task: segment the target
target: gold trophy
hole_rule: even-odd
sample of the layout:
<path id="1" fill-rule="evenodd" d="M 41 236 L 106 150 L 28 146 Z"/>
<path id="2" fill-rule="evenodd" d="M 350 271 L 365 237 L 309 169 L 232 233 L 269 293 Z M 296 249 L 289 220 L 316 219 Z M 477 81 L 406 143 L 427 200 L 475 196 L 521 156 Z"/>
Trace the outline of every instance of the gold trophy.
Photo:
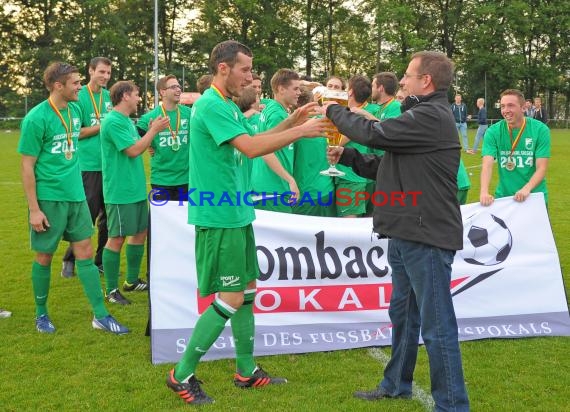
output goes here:
<path id="1" fill-rule="evenodd" d="M 348 94 L 344 91 L 325 89 L 317 92 L 319 101 L 321 104 L 327 101 L 334 101 L 343 106 L 348 107 Z M 326 136 L 329 147 L 338 147 L 342 139 L 342 135 L 331 121 L 331 131 L 327 132 Z M 336 168 L 336 164 L 329 164 L 329 168 L 320 172 L 321 175 L 332 176 L 345 176 L 344 172 L 340 171 Z"/>

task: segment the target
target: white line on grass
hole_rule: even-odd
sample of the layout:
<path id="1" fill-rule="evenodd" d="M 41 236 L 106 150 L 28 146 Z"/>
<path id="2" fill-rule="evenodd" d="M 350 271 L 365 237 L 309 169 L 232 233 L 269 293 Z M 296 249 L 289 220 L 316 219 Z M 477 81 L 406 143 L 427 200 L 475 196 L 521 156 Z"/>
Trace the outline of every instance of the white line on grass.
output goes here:
<path id="1" fill-rule="evenodd" d="M 412 395 L 413 399 L 417 399 L 424 407 L 426 410 L 430 411 L 434 410 L 435 405 L 432 396 L 421 388 L 421 387 L 414 382 L 412 388 Z M 368 352 L 372 357 L 380 362 L 385 367 L 390 359 L 380 348 L 371 348 Z"/>

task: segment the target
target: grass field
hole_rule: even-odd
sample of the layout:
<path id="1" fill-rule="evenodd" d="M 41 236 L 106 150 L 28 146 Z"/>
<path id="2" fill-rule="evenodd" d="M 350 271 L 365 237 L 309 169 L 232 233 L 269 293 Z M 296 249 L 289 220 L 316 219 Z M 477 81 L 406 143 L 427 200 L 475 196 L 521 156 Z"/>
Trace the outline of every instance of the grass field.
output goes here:
<path id="1" fill-rule="evenodd" d="M 4 205 L 0 210 L 0 306 L 13 311 L 12 318 L 0 320 L 0 411 L 101 411 L 181 411 L 189 408 L 164 386 L 164 378 L 172 365 L 153 366 L 150 362 L 150 339 L 144 335 L 147 318 L 147 297 L 143 294 L 132 296 L 134 304 L 128 307 L 111 307 L 113 314 L 132 329 L 132 334 L 120 337 L 93 330 L 90 325 L 91 315 L 77 278 L 63 279 L 59 274 L 63 243 L 54 258 L 49 304 L 51 317 L 58 329 L 56 334 L 48 336 L 37 333 L 34 324 L 34 308 L 31 290 L 30 269 L 33 255 L 28 246 L 26 205 L 19 177 L 19 157 L 16 153 L 18 132 L 0 132 L 3 149 L 0 156 L 0 187 L 4 194 Z M 377 384 L 383 369 L 377 350 L 357 350 L 259 358 L 264 368 L 290 378 L 286 387 L 270 387 L 257 391 L 240 391 L 232 386 L 234 363 L 229 360 L 202 363 L 197 372 L 208 394 L 216 399 L 216 404 L 200 409 L 206 411 L 272 410 L 277 411 L 423 411 L 426 406 L 419 401 L 388 400 L 372 404 L 351 398 L 353 390 L 371 388 Z M 570 338 L 533 338 L 529 339 L 473 341 L 461 344 L 466 380 L 473 411 L 570 411 Z M 552 158 L 548 175 L 550 198 L 549 210 L 565 280 L 567 297 L 570 283 L 570 215 L 566 210 L 566 202 L 570 201 L 570 178 L 565 168 L 570 162 L 570 130 L 552 132 Z M 472 187 L 469 196 L 470 203 L 478 200 L 480 157 L 464 155 L 465 163 L 471 173 Z M 429 377 L 426 351 L 421 348 L 415 376 L 418 387 L 429 394 Z M 532 236 L 532 221 L 527 232 Z M 389 355 L 389 347 L 381 350 Z"/>

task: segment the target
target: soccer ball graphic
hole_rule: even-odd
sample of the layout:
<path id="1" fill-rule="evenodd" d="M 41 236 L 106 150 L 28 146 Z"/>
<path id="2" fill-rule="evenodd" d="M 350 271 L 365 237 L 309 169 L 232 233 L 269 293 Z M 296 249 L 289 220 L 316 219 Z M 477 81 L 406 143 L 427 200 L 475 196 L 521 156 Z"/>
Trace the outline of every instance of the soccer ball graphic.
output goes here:
<path id="1" fill-rule="evenodd" d="M 459 252 L 464 261 L 470 264 L 486 266 L 491 266 L 499 264 L 506 260 L 512 248 L 512 236 L 510 230 L 502 219 L 489 213 L 484 212 L 469 217 L 464 224 L 464 240 L 463 249 Z"/>

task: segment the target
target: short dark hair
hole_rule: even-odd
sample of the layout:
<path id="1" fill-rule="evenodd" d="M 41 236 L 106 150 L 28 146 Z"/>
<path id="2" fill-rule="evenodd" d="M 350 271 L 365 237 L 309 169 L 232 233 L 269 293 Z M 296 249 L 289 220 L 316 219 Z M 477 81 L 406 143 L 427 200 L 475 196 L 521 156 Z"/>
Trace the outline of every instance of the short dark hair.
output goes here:
<path id="1" fill-rule="evenodd" d="M 436 90 L 447 90 L 452 82 L 454 74 L 454 66 L 452 61 L 443 53 L 435 51 L 421 51 L 412 55 L 412 60 L 416 58 L 420 60 L 419 68 L 420 74 L 426 74 L 430 75 L 433 83 Z"/>
<path id="2" fill-rule="evenodd" d="M 46 88 L 51 92 L 55 83 L 58 82 L 64 84 L 72 73 L 80 73 L 76 67 L 66 63 L 60 62 L 54 62 L 49 65 L 45 70 L 43 76 L 44 83 Z"/>
<path id="3" fill-rule="evenodd" d="M 394 96 L 398 89 L 399 85 L 398 79 L 394 73 L 390 72 L 380 72 L 375 75 L 374 78 L 376 81 L 376 87 L 381 85 L 384 87 L 384 91 L 390 96 Z"/>
<path id="4" fill-rule="evenodd" d="M 361 104 L 365 102 L 370 98 L 372 89 L 370 80 L 364 76 L 360 75 L 355 75 L 350 78 L 348 82 L 348 89 L 352 91 L 354 98 L 357 103 Z"/>
<path id="5" fill-rule="evenodd" d="M 111 60 L 105 57 L 95 57 L 90 60 L 89 67 L 90 68 L 94 70 L 96 69 L 97 65 L 102 64 L 106 65 L 107 66 L 112 66 L 112 64 Z"/>
<path id="6" fill-rule="evenodd" d="M 130 94 L 134 91 L 140 89 L 131 81 L 117 81 L 110 89 L 110 95 L 113 106 L 117 106 L 121 102 L 124 95 L 126 94 Z"/>
<path id="7" fill-rule="evenodd" d="M 232 98 L 241 111 L 245 112 L 250 109 L 253 104 L 257 101 L 257 91 L 253 87 L 249 86 L 244 88 L 240 96 Z"/>
<path id="8" fill-rule="evenodd" d="M 272 77 L 270 82 L 271 88 L 274 94 L 277 93 L 279 86 L 288 87 L 292 80 L 299 80 L 299 76 L 298 73 L 290 69 L 285 68 L 283 69 L 279 69 Z"/>
<path id="9" fill-rule="evenodd" d="M 261 75 L 259 75 L 256 73 L 252 73 L 252 80 L 262 80 L 260 76 Z"/>
<path id="10" fill-rule="evenodd" d="M 233 40 L 227 40 L 216 45 L 212 51 L 210 56 L 209 65 L 210 71 L 213 75 L 217 74 L 219 63 L 227 63 L 231 69 L 237 61 L 238 52 L 250 57 L 254 56 L 251 51 L 247 46 Z"/>
<path id="11" fill-rule="evenodd" d="M 517 97 L 522 107 L 523 104 L 524 106 L 525 100 L 524 94 L 519 90 L 517 89 L 506 89 L 500 94 L 500 98 L 507 95 L 513 95 Z"/>
<path id="12" fill-rule="evenodd" d="M 197 80 L 196 84 L 197 90 L 200 94 L 203 94 L 205 90 L 207 90 L 211 85 L 213 77 L 211 74 L 205 74 L 207 75 L 203 75 Z"/>
<path id="13" fill-rule="evenodd" d="M 176 79 L 178 78 L 174 75 L 172 74 L 161 77 L 157 82 L 157 90 L 162 90 L 166 89 L 167 85 L 167 82 L 172 79 Z"/>

